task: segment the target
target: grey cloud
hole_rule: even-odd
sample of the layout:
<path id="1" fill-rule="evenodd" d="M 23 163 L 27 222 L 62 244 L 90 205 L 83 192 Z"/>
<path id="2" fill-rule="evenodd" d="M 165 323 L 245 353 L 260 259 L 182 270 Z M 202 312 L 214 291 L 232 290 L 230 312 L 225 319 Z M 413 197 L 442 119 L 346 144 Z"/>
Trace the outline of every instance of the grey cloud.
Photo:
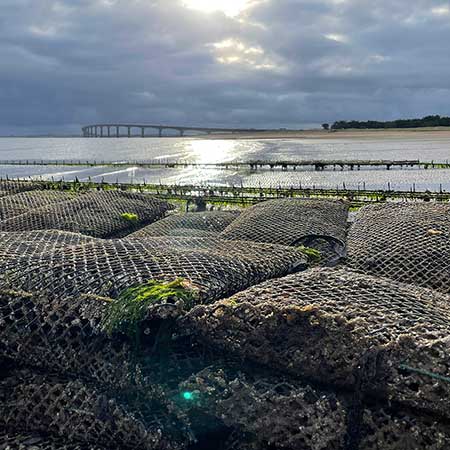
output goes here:
<path id="1" fill-rule="evenodd" d="M 343 119 L 387 119 L 417 116 L 433 113 L 450 114 L 446 101 L 450 88 L 450 64 L 447 47 L 450 36 L 450 15 L 445 13 L 446 2 L 430 0 L 257 0 L 240 16 L 232 18 L 220 13 L 205 14 L 183 7 L 181 0 L 1 0 L 0 9 L 0 133 L 78 132 L 81 125 L 92 122 L 129 121 L 216 125 L 298 127 L 302 124 Z M 214 44 L 227 41 L 229 47 L 216 48 Z"/>

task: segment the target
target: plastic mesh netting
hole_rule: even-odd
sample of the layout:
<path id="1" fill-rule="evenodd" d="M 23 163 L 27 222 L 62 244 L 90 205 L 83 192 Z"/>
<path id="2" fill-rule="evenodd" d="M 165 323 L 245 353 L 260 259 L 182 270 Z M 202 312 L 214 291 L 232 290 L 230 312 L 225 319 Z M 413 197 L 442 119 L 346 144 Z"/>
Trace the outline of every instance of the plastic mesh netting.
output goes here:
<path id="1" fill-rule="evenodd" d="M 345 246 L 348 211 L 348 205 L 340 201 L 317 200 L 313 199 L 278 199 L 260 203 L 246 210 L 221 233 L 220 237 L 232 240 L 246 240 L 273 243 L 294 246 L 304 245 L 310 247 L 316 248 L 324 253 L 326 259 L 332 259 L 343 255 Z"/>
<path id="2" fill-rule="evenodd" d="M 431 417 L 415 416 L 406 412 L 399 412 L 393 413 L 384 409 L 380 409 L 373 411 L 367 409 L 363 411 L 360 435 L 359 450 L 407 450 L 405 449 L 418 450 L 424 449 L 431 450 L 443 450 L 450 447 L 450 429 L 447 425 L 440 422 Z"/>
<path id="3" fill-rule="evenodd" d="M 172 215 L 147 226 L 131 235 L 137 238 L 143 237 L 166 236 L 174 236 L 199 237 L 203 236 L 207 237 L 213 235 L 222 231 L 241 214 L 237 211 L 210 211 L 208 212 L 201 212 Z"/>
<path id="4" fill-rule="evenodd" d="M 349 232 L 348 247 L 348 264 L 351 268 L 366 273 L 390 278 L 402 282 L 415 284 L 449 293 L 450 287 L 450 205 L 446 204 L 426 203 L 402 203 L 400 204 L 385 204 L 366 207 L 360 210 Z"/>
<path id="5" fill-rule="evenodd" d="M 14 360 L 16 364 L 35 367 L 44 370 L 66 374 L 112 386 L 123 386 L 127 384 L 131 366 L 129 344 L 120 340 L 115 342 L 104 333 L 101 325 L 110 300 L 91 296 L 71 297 L 67 298 L 42 296 L 28 293 L 11 291 L 0 293 L 0 356 Z"/>
<path id="6" fill-rule="evenodd" d="M 219 419 L 232 429 L 233 448 L 275 449 L 279 448 L 311 450 L 342 449 L 369 450 L 446 449 L 450 443 L 450 427 L 430 416 L 426 417 L 407 411 L 383 407 L 374 403 L 369 407 L 356 403 L 354 397 L 350 393 L 325 390 L 306 383 L 278 376 L 252 375 L 238 371 L 212 367 L 201 371 L 182 384 L 182 389 L 187 389 L 194 395 L 189 405 L 191 417 L 202 414 Z"/>
<path id="7" fill-rule="evenodd" d="M 54 437 L 50 437 L 43 434 L 33 433 L 9 433 L 0 431 L 0 447 L 4 450 L 108 450 L 97 445 L 82 444 L 75 442 L 67 442 L 64 438 Z"/>
<path id="8" fill-rule="evenodd" d="M 342 254 L 345 245 L 347 205 L 339 202 L 291 199 L 270 201 L 239 213 L 229 212 L 190 213 L 170 216 L 136 231 L 138 227 L 162 218 L 171 206 L 142 194 L 106 191 L 81 194 L 32 191 L 0 197 L 0 449 L 59 450 L 125 450 L 129 449 L 188 450 L 218 449 L 225 450 L 449 450 L 450 436 L 450 297 L 442 292 L 395 281 L 396 273 L 372 272 L 386 276 L 382 279 L 365 273 L 365 266 L 307 270 L 307 247 L 317 247 L 329 262 Z M 397 205 L 362 209 L 352 232 L 353 245 L 349 260 L 352 265 L 360 245 L 367 230 L 367 247 L 379 249 L 375 261 L 391 261 L 405 268 L 411 261 L 395 259 L 408 245 L 391 247 L 392 255 L 377 247 L 371 229 L 394 215 L 392 237 L 402 234 L 397 224 L 404 223 L 421 247 L 408 254 L 426 275 L 408 279 L 399 268 L 399 280 L 443 290 L 449 262 L 446 248 L 448 205 Z M 194 296 L 179 298 L 175 295 L 151 298 L 142 315 L 122 316 L 115 328 L 108 328 L 108 318 L 130 289 L 176 280 Z"/>
<path id="9" fill-rule="evenodd" d="M 96 387 L 83 383 L 78 380 L 69 380 L 54 376 L 37 374 L 26 370 L 14 372 L 0 381 L 0 424 L 8 432 L 43 433 L 61 438 L 69 442 L 79 442 L 85 444 L 91 444 L 113 449 L 174 449 L 180 446 L 171 443 L 171 437 L 165 436 L 163 422 L 169 422 L 171 414 L 167 410 L 159 416 L 155 411 L 153 422 L 137 416 L 135 411 Z"/>
<path id="10" fill-rule="evenodd" d="M 0 197 L 4 197 L 22 192 L 36 190 L 40 189 L 40 185 L 31 181 L 26 181 L 14 180 L 16 181 L 8 180 L 0 180 Z"/>
<path id="11" fill-rule="evenodd" d="M 9 259 L 15 260 L 19 257 L 27 258 L 34 257 L 38 257 L 44 253 L 61 250 L 67 246 L 83 244 L 89 242 L 95 241 L 97 239 L 77 233 L 66 232 L 54 230 L 46 231 L 14 232 L 0 232 L 0 263 L 4 263 Z"/>
<path id="12" fill-rule="evenodd" d="M 309 386 L 286 380 L 259 376 L 255 379 L 242 373 L 231 375 L 225 370 L 207 368 L 193 376 L 182 384 L 182 388 L 193 393 L 193 398 L 189 405 L 193 416 L 199 412 L 218 418 L 231 428 L 239 431 L 242 437 L 250 435 L 250 440 L 259 444 L 254 448 L 269 448 L 314 449 L 343 448 L 346 431 L 346 414 L 345 407 L 334 394 L 324 395 Z"/>
<path id="13" fill-rule="evenodd" d="M 151 279 L 161 279 L 170 280 L 181 278 L 188 280 L 199 289 L 200 301 L 210 301 L 236 292 L 266 279 L 279 276 L 305 268 L 305 256 L 298 250 L 282 246 L 255 243 L 248 245 L 244 243 L 233 244 L 226 242 L 220 247 L 218 241 L 213 241 L 217 247 L 201 249 L 203 245 L 198 240 L 186 238 L 187 242 L 177 246 L 177 237 L 172 245 L 169 237 L 149 239 L 98 240 L 70 246 L 54 251 L 8 259 L 3 263 L 3 272 L 0 276 L 0 286 L 9 289 L 19 289 L 31 292 L 44 291 L 59 295 L 68 296 L 76 294 L 90 293 L 115 298 L 124 290 L 131 286 L 144 283 Z"/>
<path id="14" fill-rule="evenodd" d="M 450 375 L 450 361 L 448 357 L 450 346 L 450 298 L 431 290 L 415 288 L 388 280 L 349 272 L 341 269 L 316 269 L 264 283 L 209 306 L 198 306 L 190 312 L 188 319 L 193 330 L 201 335 L 203 339 L 250 360 L 283 370 L 297 376 L 305 376 L 320 382 L 370 393 L 376 392 L 411 407 L 426 409 L 443 416 L 450 416 L 450 383 L 446 380 Z"/>
<path id="15" fill-rule="evenodd" d="M 119 236 L 132 232 L 140 225 L 150 223 L 163 217 L 171 207 L 168 203 L 143 194 L 113 191 L 99 191 L 80 194 L 73 199 L 43 206 L 32 210 L 16 217 L 8 218 L 0 222 L 0 231 L 6 231 L 10 232 L 55 229 L 76 232 L 95 237 L 103 238 Z"/>
<path id="16" fill-rule="evenodd" d="M 75 194 L 71 194 L 59 191 L 41 191 L 35 190 L 33 191 L 23 192 L 8 196 L 0 197 L 0 220 L 5 220 L 28 212 L 34 209 L 42 207 L 63 201 L 72 200 L 75 196 Z"/>

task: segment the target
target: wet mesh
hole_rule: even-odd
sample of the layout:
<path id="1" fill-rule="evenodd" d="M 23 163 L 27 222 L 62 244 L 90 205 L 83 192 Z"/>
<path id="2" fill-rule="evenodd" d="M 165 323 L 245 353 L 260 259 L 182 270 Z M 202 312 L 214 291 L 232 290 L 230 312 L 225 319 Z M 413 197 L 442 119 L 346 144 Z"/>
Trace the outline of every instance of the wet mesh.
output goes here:
<path id="1" fill-rule="evenodd" d="M 82 194 L 71 200 L 56 203 L 34 209 L 19 216 L 6 219 L 0 222 L 0 231 L 7 231 L 11 232 L 24 231 L 56 229 L 64 231 L 78 232 L 90 236 L 102 238 L 115 237 L 129 233 L 141 226 L 162 218 L 171 207 L 168 203 L 143 194 L 113 191 L 94 191 Z M 124 214 L 136 215 L 135 219 L 127 219 Z"/>
<path id="2" fill-rule="evenodd" d="M 386 277 L 399 281 L 439 290 L 450 294 L 450 205 L 446 204 L 426 203 L 400 203 L 398 204 L 384 204 L 365 207 L 357 214 L 356 219 L 349 232 L 348 249 L 348 265 L 355 270 L 365 273 Z"/>
<path id="3" fill-rule="evenodd" d="M 237 292 L 269 278 L 280 276 L 305 268 L 305 256 L 298 250 L 280 246 L 255 243 L 251 245 L 235 244 L 234 254 L 230 243 L 225 243 L 222 249 L 199 250 L 189 245 L 170 246 L 170 237 L 164 240 L 148 239 L 112 240 L 108 241 L 98 240 L 62 248 L 57 251 L 8 259 L 3 264 L 3 272 L 0 276 L 0 286 L 7 289 L 17 289 L 29 292 L 43 291 L 62 296 L 68 296 L 82 294 L 93 294 L 115 298 L 124 290 L 132 286 L 142 284 L 151 279 L 162 279 L 170 281 L 179 278 L 188 279 L 199 291 L 199 301 L 206 302 Z M 240 247 L 242 252 L 236 251 Z"/>
<path id="4" fill-rule="evenodd" d="M 60 191 L 41 191 L 35 190 L 33 191 L 23 192 L 12 195 L 10 195 L 0 198 L 0 220 L 5 220 L 28 212 L 34 209 L 39 208 L 56 203 L 73 199 L 76 195 Z"/>
<path id="5" fill-rule="evenodd" d="M 437 292 L 337 269 L 315 269 L 258 285 L 228 299 L 206 306 L 197 306 L 188 315 L 189 326 L 206 341 L 246 358 L 298 376 L 305 376 L 322 383 L 359 390 L 370 395 L 374 392 L 416 408 L 422 408 L 444 416 L 450 416 L 450 383 L 441 377 L 450 377 L 450 361 L 448 357 L 450 346 L 450 298 Z"/>
<path id="6" fill-rule="evenodd" d="M 204 237 L 212 236 L 222 231 L 241 214 L 237 211 L 211 211 L 209 212 L 201 212 L 172 215 L 152 224 L 149 225 L 134 233 L 130 237 L 138 238 L 143 237 L 168 236 Z"/>
<path id="7" fill-rule="evenodd" d="M 345 440 L 346 428 L 346 412 L 345 407 L 334 394 L 325 395 L 309 386 L 281 379 L 273 379 L 261 377 L 254 379 L 241 373 L 231 376 L 224 369 L 208 369 L 194 375 L 182 385 L 182 389 L 193 392 L 194 397 L 190 405 L 192 416 L 198 411 L 221 420 L 227 426 L 240 432 L 240 438 L 245 437 L 255 444 L 254 448 L 285 448 L 318 450 L 332 448 L 342 448 Z"/>
<path id="8" fill-rule="evenodd" d="M 363 414 L 363 419 L 361 429 L 361 441 L 359 445 L 359 450 L 404 450 L 408 449 L 415 450 L 447 450 L 450 446 L 450 429 L 447 425 L 440 423 L 431 417 L 423 416 L 419 417 L 406 413 L 398 412 L 394 414 L 383 409 L 372 411 L 366 409 Z"/>
<path id="9" fill-rule="evenodd" d="M 87 296 L 63 298 L 59 297 L 51 298 L 27 292 L 0 292 L 0 357 L 8 358 L 20 365 L 31 366 L 54 373 L 69 374 L 79 378 L 112 386 L 125 386 L 129 381 L 129 375 L 133 367 L 128 343 L 120 340 L 114 341 L 103 332 L 101 325 L 110 300 L 98 297 Z"/>
<path id="10" fill-rule="evenodd" d="M 309 450 L 344 449 L 366 450 L 447 449 L 450 442 L 450 429 L 447 424 L 438 421 L 431 416 L 417 414 L 411 411 L 385 408 L 373 404 L 369 407 L 357 402 L 351 393 L 345 392 L 338 393 L 280 376 L 251 375 L 225 367 L 221 368 L 210 367 L 203 370 L 181 384 L 181 389 L 192 392 L 193 397 L 188 405 L 192 419 L 201 415 L 221 421 L 232 430 L 228 443 L 230 449 L 268 449 L 283 448 Z"/>
<path id="11" fill-rule="evenodd" d="M 34 434 L 20 433 L 9 433 L 0 431 L 0 448 L 3 450 L 107 450 L 105 447 L 93 446 L 92 445 L 69 442 L 63 438 L 54 437 L 50 437 L 44 434 L 32 433 Z"/>
<path id="12" fill-rule="evenodd" d="M 11 291 L 0 293 L 0 360 L 12 361 L 15 365 L 33 367 L 45 372 L 61 374 L 114 389 L 121 389 L 136 385 L 136 374 L 143 373 L 152 384 L 159 383 L 175 386 L 193 371 L 197 371 L 204 367 L 205 349 L 189 341 L 171 339 L 173 335 L 178 334 L 178 330 L 171 321 L 162 321 L 152 322 L 151 314 L 136 330 L 136 336 L 128 336 L 119 332 L 109 335 L 104 330 L 104 325 L 111 299 L 92 296 L 69 297 L 65 298 Z M 164 335 L 171 344 L 158 346 Z"/>
<path id="13" fill-rule="evenodd" d="M 54 376 L 42 375 L 23 370 L 13 372 L 10 376 L 0 381 L 0 425 L 10 433 L 44 433 L 62 438 L 70 442 L 98 445 L 113 449 L 169 449 L 176 448 L 165 435 L 162 423 L 145 423 L 119 401 L 98 389 L 76 380 L 68 380 Z M 161 416 L 161 420 L 168 420 Z"/>
<path id="14" fill-rule="evenodd" d="M 22 181 L 18 180 L 14 181 L 10 180 L 0 180 L 0 197 L 3 197 L 16 194 L 22 192 L 36 190 L 40 189 L 39 183 L 35 183 L 31 181 Z"/>
<path id="15" fill-rule="evenodd" d="M 343 255 L 345 246 L 348 210 L 348 205 L 340 201 L 317 200 L 311 199 L 279 199 L 260 203 L 246 210 L 220 234 L 221 238 L 232 240 L 245 240 L 295 246 L 303 245 L 316 248 L 322 252 L 326 258 L 332 260 Z"/>
<path id="16" fill-rule="evenodd" d="M 62 249 L 68 246 L 83 244 L 89 242 L 95 241 L 97 239 L 77 233 L 66 232 L 54 230 L 47 231 L 13 232 L 0 232 L 0 263 L 4 263 L 7 259 L 15 259 L 18 257 L 35 257 L 47 252 L 54 252 Z"/>

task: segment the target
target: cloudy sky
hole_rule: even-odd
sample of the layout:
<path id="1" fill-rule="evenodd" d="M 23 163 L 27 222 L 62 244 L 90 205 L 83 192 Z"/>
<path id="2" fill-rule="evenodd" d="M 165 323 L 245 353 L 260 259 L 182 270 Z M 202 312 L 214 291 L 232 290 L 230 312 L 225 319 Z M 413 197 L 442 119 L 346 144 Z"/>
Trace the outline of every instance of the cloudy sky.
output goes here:
<path id="1" fill-rule="evenodd" d="M 80 125 L 98 122 L 136 122 L 219 126 L 298 127 L 343 119 L 387 119 L 435 114 L 450 115 L 450 2 L 428 0 L 28 0 L 0 0 L 0 134 L 25 133 L 78 133 Z"/>

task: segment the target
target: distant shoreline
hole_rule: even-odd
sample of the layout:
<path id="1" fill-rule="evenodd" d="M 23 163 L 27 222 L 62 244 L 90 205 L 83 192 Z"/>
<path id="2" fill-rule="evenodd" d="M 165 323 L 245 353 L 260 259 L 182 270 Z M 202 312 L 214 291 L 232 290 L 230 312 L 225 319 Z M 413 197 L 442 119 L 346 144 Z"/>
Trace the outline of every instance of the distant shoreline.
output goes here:
<path id="1" fill-rule="evenodd" d="M 396 138 L 400 139 L 409 138 L 450 138 L 450 127 L 421 127 L 419 128 L 403 128 L 381 129 L 351 129 L 328 131 L 319 129 L 303 130 L 284 130 L 263 132 L 221 133 L 206 135 L 186 135 L 181 139 L 218 140 L 232 140 L 285 139 L 347 139 L 356 138 L 360 139 L 387 138 Z M 37 135 L 35 136 L 0 136 L 1 139 L 16 138 L 43 139 L 75 138 L 86 139 L 82 136 L 78 135 Z M 173 139 L 181 138 L 177 136 L 165 136 L 164 139 L 168 138 Z M 150 139 L 159 138 L 158 136 L 148 136 L 144 139 Z M 139 135 L 131 138 L 142 139 Z M 130 139 L 124 136 L 119 139 Z M 118 139 L 112 137 L 109 139 Z"/>
<path id="2" fill-rule="evenodd" d="M 438 137 L 450 139 L 450 127 L 440 127 L 438 128 L 421 128 L 399 129 L 363 129 L 352 129 L 332 131 L 318 130 L 290 131 L 282 130 L 275 132 L 244 133 L 224 134 L 217 134 L 206 136 L 196 136 L 195 139 L 204 139 L 208 140 L 223 139 L 233 140 L 244 139 L 338 139 L 365 138 L 369 139 L 378 138 L 396 138 L 400 139 L 409 138 L 417 138 Z"/>

